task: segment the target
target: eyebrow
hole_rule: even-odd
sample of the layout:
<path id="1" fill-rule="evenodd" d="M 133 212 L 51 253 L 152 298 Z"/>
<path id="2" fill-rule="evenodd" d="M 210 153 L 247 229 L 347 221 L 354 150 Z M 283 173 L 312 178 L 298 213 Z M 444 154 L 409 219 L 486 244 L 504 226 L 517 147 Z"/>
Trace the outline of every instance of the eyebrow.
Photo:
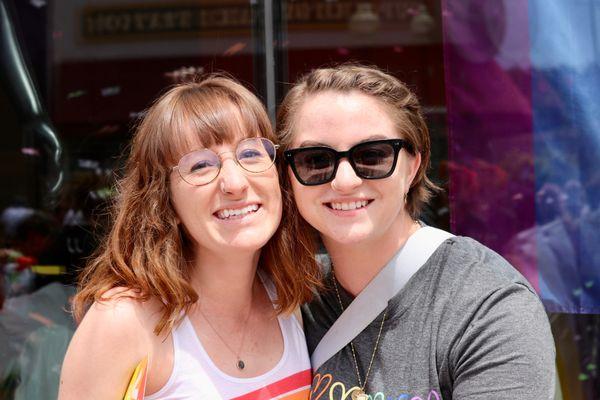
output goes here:
<path id="1" fill-rule="evenodd" d="M 332 148 L 332 146 L 328 144 L 316 141 L 308 140 L 303 142 L 297 147 L 328 147 Z M 378 134 L 376 135 L 372 135 L 354 144 L 354 145 L 375 140 L 388 139 L 387 137 L 383 135 Z"/>

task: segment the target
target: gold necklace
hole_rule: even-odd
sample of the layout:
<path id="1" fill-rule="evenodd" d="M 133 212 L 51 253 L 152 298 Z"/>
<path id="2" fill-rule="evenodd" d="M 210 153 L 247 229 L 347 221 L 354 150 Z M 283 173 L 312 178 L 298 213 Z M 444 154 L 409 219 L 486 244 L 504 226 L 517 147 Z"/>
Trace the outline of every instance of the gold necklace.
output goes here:
<path id="1" fill-rule="evenodd" d="M 365 377 L 364 382 L 362 382 L 360 374 L 354 345 L 352 340 L 350 344 L 351 351 L 358 383 L 360 388 L 358 390 L 354 390 L 351 395 L 352 400 L 367 400 L 371 397 L 364 392 L 374 359 L 378 346 L 387 314 L 387 306 L 386 306 L 373 350 Z M 344 311 L 344 307 L 340 295 L 332 264 L 332 277 L 337 299 L 342 313 Z"/>
<path id="2" fill-rule="evenodd" d="M 236 366 L 239 370 L 243 370 L 247 364 L 240 357 L 241 350 L 242 350 L 246 335 L 247 329 L 247 325 L 251 314 L 253 301 L 253 297 L 252 295 L 249 309 L 243 325 L 242 338 L 240 342 L 239 348 L 236 353 L 229 344 L 224 339 L 219 332 L 214 326 L 202 310 L 201 306 L 200 304 L 198 308 L 201 314 L 208 324 L 212 330 L 222 342 L 230 351 L 235 357 L 237 361 Z"/>

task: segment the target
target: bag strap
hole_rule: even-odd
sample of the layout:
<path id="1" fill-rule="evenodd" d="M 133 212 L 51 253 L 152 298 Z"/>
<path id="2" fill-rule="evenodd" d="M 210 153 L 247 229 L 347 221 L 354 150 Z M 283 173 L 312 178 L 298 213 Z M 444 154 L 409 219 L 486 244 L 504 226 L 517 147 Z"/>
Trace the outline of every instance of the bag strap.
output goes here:
<path id="1" fill-rule="evenodd" d="M 416 272 L 420 269 L 442 243 L 453 235 L 445 231 L 431 227 L 422 227 L 409 237 L 406 243 L 386 265 L 357 296 L 332 325 L 318 344 L 311 356 L 311 364 L 314 371 L 342 349 L 367 327 L 387 306 L 389 300 L 399 292 L 412 276 Z"/>

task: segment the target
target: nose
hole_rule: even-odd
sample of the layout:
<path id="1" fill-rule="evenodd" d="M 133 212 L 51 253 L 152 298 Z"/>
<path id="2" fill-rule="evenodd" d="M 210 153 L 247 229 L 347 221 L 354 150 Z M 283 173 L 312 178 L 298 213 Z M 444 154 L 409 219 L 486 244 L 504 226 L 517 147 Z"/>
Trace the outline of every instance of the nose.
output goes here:
<path id="1" fill-rule="evenodd" d="M 344 193 L 345 192 L 350 192 L 358 187 L 362 183 L 362 179 L 357 176 L 349 161 L 343 158 L 339 163 L 335 176 L 331 183 L 332 188 L 336 191 Z"/>
<path id="2" fill-rule="evenodd" d="M 243 194 L 248 187 L 248 179 L 240 167 L 236 163 L 232 157 L 223 158 L 219 178 L 219 185 L 220 189 L 223 194 L 236 195 Z"/>

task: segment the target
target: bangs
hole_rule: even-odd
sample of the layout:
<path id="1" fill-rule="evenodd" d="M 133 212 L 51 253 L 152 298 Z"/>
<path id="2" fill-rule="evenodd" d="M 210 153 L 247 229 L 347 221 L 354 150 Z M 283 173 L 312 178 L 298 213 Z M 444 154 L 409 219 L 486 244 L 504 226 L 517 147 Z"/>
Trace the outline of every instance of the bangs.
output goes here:
<path id="1" fill-rule="evenodd" d="M 261 109 L 257 110 L 253 104 L 244 104 L 243 100 L 224 93 L 220 93 L 211 95 L 203 90 L 195 90 L 181 93 L 178 97 L 173 99 L 172 112 L 166 123 L 163 132 L 167 137 L 168 148 L 167 157 L 172 164 L 177 163 L 180 157 L 191 151 L 203 148 L 208 148 L 226 143 L 236 143 L 245 138 L 262 136 L 272 138 L 270 123 L 265 112 Z"/>

